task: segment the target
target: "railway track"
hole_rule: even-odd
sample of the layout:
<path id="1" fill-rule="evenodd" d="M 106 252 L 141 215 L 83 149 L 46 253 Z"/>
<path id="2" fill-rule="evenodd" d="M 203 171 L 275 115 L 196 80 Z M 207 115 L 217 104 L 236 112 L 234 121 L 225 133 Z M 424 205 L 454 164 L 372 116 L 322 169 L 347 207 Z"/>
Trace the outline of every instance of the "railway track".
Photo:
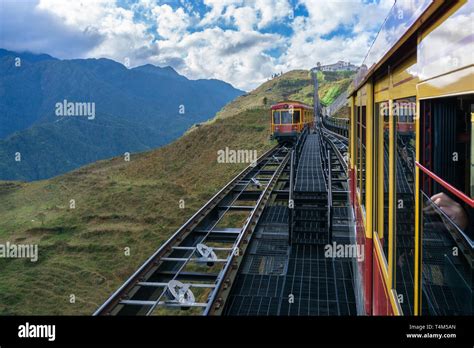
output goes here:
<path id="1" fill-rule="evenodd" d="M 256 231 L 234 280 L 222 314 L 236 316 L 264 316 L 353 315 L 357 313 L 353 281 L 354 277 L 352 260 L 326 257 L 325 253 L 326 247 L 334 242 L 344 244 L 351 243 L 349 236 L 349 210 L 346 172 L 340 161 L 343 157 L 318 128 L 302 139 L 299 147 L 293 147 L 290 171 L 290 194 L 285 198 L 270 200 L 265 208 L 263 217 L 256 227 Z M 293 208 L 289 208 L 289 201 L 293 202 Z"/>
<path id="2" fill-rule="evenodd" d="M 348 139 L 344 136 L 335 132 L 328 128 L 322 122 L 323 126 L 322 129 L 322 133 L 324 137 L 329 144 L 336 152 L 340 158 L 341 162 L 345 169 L 347 174 L 348 164 L 347 156 L 348 150 Z"/>
<path id="3" fill-rule="evenodd" d="M 305 132 L 294 148 L 277 146 L 266 152 L 254 163 L 250 165 L 229 182 L 164 243 L 122 286 L 107 299 L 93 315 L 160 315 L 175 314 L 176 309 L 186 310 L 191 315 L 223 315 L 226 301 L 259 221 L 266 207 L 276 204 L 288 207 L 286 202 L 291 201 L 297 161 L 308 132 Z M 338 209 L 342 211 L 347 190 L 347 166 L 344 155 L 347 150 L 347 141 L 344 137 L 325 128 L 320 128 L 321 150 L 325 171 L 325 185 L 329 192 L 327 216 L 337 222 L 344 218 L 337 215 Z M 285 237 L 286 242 L 291 244 L 291 240 Z M 328 220 L 328 226 L 332 226 L 332 222 Z"/>
<path id="4" fill-rule="evenodd" d="M 189 314 L 204 315 L 211 314 L 221 307 L 222 292 L 225 292 L 240 263 L 252 234 L 277 181 L 287 168 L 289 160 L 289 149 L 283 146 L 277 146 L 264 154 L 255 162 L 245 169 L 233 179 L 213 197 L 197 212 L 134 273 L 117 291 L 110 296 L 93 315 L 150 315 L 171 314 L 170 310 L 178 308 L 189 310 Z"/>

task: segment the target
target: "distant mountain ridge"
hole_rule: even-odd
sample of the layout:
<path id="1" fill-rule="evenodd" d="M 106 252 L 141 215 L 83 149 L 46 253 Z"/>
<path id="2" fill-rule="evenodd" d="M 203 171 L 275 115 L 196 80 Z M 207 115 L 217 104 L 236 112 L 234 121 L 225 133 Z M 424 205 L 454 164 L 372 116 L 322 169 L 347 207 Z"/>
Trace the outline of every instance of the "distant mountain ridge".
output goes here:
<path id="1" fill-rule="evenodd" d="M 109 59 L 84 59 L 60 60 L 45 54 L 19 53 L 0 49 L 0 180 L 37 180 L 55 176 L 91 162 L 119 155 L 125 152 L 139 152 L 164 145 L 179 137 L 192 125 L 209 119 L 226 104 L 244 93 L 227 83 L 217 80 L 189 80 L 170 67 L 161 68 L 150 64 L 129 69 L 119 63 Z M 65 101 L 81 103 L 94 103 L 96 114 L 94 120 L 81 117 L 66 118 L 55 115 L 55 104 Z M 21 153 L 21 162 L 14 156 Z"/>
<path id="2" fill-rule="evenodd" d="M 0 48 L 0 57 L 9 56 L 13 56 L 16 58 L 20 58 L 24 60 L 26 60 L 30 62 L 36 62 L 48 60 L 59 60 L 47 54 L 36 54 L 29 52 L 15 52 Z"/>

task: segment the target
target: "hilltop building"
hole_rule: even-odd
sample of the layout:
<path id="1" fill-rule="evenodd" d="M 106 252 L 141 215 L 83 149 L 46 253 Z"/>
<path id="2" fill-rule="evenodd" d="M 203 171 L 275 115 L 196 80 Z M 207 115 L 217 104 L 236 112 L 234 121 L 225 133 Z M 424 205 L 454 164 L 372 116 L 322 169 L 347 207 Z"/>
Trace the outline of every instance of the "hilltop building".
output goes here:
<path id="1" fill-rule="evenodd" d="M 357 66 L 352 64 L 349 62 L 342 61 L 338 61 L 337 63 L 326 65 L 321 65 L 319 61 L 316 66 L 318 67 L 312 68 L 316 70 L 327 71 L 355 71 L 359 68 Z"/>

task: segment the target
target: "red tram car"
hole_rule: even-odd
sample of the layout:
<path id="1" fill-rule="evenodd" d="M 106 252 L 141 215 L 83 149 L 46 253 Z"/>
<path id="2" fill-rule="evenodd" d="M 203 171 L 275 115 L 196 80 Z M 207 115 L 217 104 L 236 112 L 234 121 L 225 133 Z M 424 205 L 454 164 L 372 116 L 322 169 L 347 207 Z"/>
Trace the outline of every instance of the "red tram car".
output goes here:
<path id="1" fill-rule="evenodd" d="M 279 143 L 290 143 L 294 142 L 305 127 L 312 127 L 314 122 L 314 114 L 313 107 L 303 103 L 295 101 L 283 101 L 271 106 L 271 126 L 272 138 L 276 139 Z"/>

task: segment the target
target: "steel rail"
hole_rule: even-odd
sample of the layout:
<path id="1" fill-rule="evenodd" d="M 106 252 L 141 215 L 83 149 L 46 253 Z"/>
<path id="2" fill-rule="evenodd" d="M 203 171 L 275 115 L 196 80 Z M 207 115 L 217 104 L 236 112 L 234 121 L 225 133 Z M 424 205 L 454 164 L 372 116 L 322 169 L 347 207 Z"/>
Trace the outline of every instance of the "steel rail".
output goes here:
<path id="1" fill-rule="evenodd" d="M 200 241 L 204 241 L 212 232 L 214 229 L 221 221 L 225 215 L 231 208 L 232 204 L 238 200 L 240 196 L 248 187 L 252 183 L 249 179 L 240 191 L 227 206 L 225 210 L 209 229 L 205 235 L 201 237 Z M 196 247 L 191 247 L 190 251 L 191 251 L 190 255 L 186 258 L 175 259 L 175 261 L 184 261 L 180 268 L 176 272 L 171 280 L 175 280 L 181 273 L 184 268 L 188 265 L 189 261 L 193 260 L 192 258 L 196 251 Z M 147 312 L 147 315 L 150 315 L 162 301 L 161 300 L 166 293 L 167 289 L 168 288 L 164 288 L 159 297 L 155 300 L 155 302 L 150 308 Z M 272 152 L 272 157 L 269 156 L 264 158 L 261 162 L 266 161 L 261 167 L 265 167 L 275 155 Z M 221 259 L 213 260 L 213 262 L 223 262 L 227 263 L 231 261 L 229 256 L 225 259 Z M 162 258 L 159 260 L 172 259 L 170 258 Z M 235 245 L 230 249 L 235 251 Z M 259 170 L 257 174 L 261 171 Z M 252 211 L 256 210 L 254 208 Z"/>
<path id="2" fill-rule="evenodd" d="M 230 292 L 231 285 L 235 279 L 239 267 L 242 260 L 251 237 L 258 222 L 275 184 L 287 165 L 290 157 L 290 151 L 288 151 L 286 155 L 273 175 L 264 191 L 261 195 L 255 207 L 255 209 L 252 215 L 247 221 L 243 229 L 243 231 L 234 245 L 239 251 L 237 256 L 234 252 L 231 256 L 230 262 L 228 262 L 220 273 L 220 275 L 216 284 L 216 291 L 213 292 L 208 302 L 208 305 L 204 311 L 204 315 L 217 315 L 221 314 L 224 307 L 225 301 Z"/>
<path id="3" fill-rule="evenodd" d="M 169 251 L 172 246 L 183 239 L 196 226 L 205 218 L 206 214 L 214 209 L 230 191 L 239 184 L 240 180 L 248 174 L 255 168 L 255 164 L 251 164 L 243 170 L 232 179 L 218 192 L 208 201 L 192 216 L 164 243 L 120 286 L 93 314 L 94 316 L 110 314 L 111 310 L 120 304 L 125 295 L 137 285 L 141 281 L 144 274 L 148 273 L 165 253 Z M 277 145 L 263 154 L 257 159 L 256 164 L 260 164 L 281 147 Z"/>
<path id="4" fill-rule="evenodd" d="M 335 142 L 328 137 L 326 133 L 337 138 L 338 138 L 339 141 L 347 141 L 347 138 L 344 137 L 327 129 L 328 128 L 324 128 L 323 132 L 323 136 L 324 138 L 329 144 L 335 152 L 347 176 L 348 170 L 348 165 L 341 153 L 340 151 L 335 144 Z M 344 144 L 346 148 L 348 146 Z"/>

